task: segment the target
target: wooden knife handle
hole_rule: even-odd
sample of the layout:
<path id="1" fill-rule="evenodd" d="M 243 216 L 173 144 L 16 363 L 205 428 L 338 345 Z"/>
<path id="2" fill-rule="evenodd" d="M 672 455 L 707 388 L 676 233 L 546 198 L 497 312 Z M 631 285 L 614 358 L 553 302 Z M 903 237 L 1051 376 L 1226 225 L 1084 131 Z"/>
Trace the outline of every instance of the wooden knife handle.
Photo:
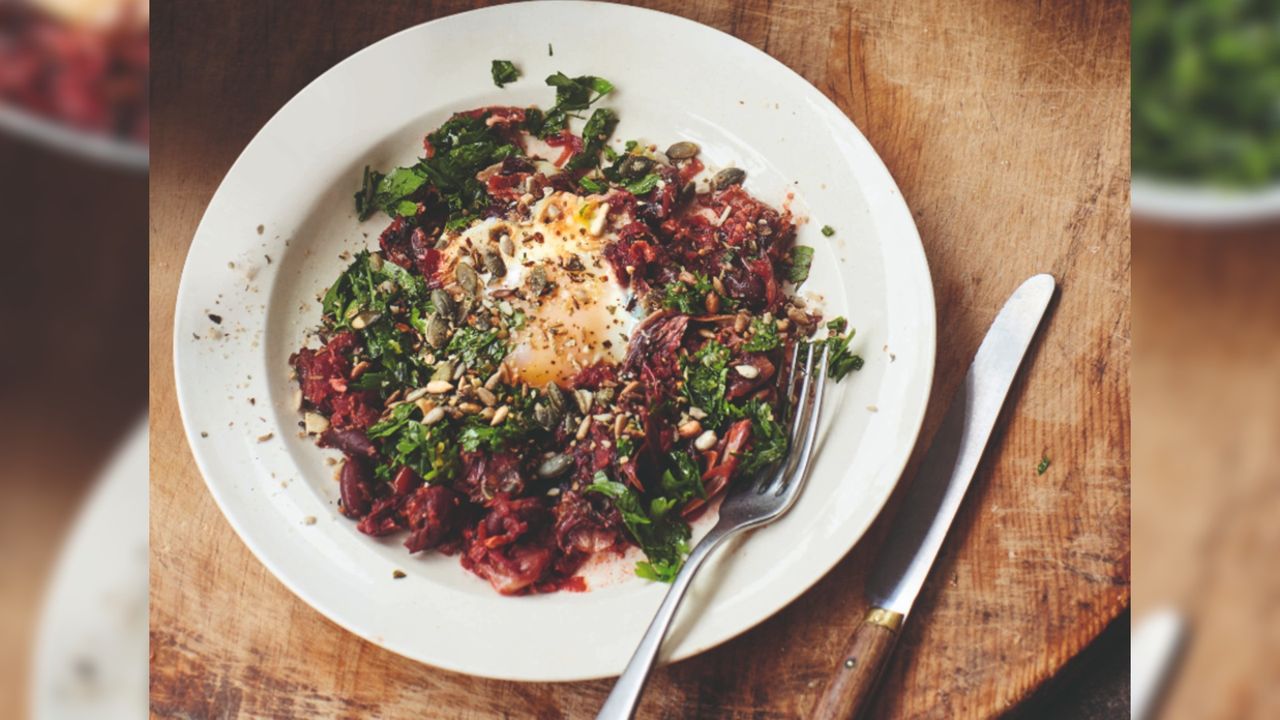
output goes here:
<path id="1" fill-rule="evenodd" d="M 882 670 L 893 650 L 903 618 L 900 613 L 876 607 L 871 609 L 864 620 L 854 631 L 815 708 L 812 717 L 821 720 L 852 720 L 860 715 L 869 703 Z"/>

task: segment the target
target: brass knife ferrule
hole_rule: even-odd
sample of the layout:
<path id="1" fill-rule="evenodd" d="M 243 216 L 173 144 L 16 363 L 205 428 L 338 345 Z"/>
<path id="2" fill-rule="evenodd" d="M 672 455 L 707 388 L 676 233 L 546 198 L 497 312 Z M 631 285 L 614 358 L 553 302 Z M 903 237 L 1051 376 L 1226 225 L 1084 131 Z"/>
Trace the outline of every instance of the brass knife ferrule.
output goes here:
<path id="1" fill-rule="evenodd" d="M 896 633 L 901 628 L 904 618 L 903 614 L 890 610 L 878 607 L 873 607 L 868 613 L 864 621 L 869 624 L 877 625 L 885 628 Z"/>

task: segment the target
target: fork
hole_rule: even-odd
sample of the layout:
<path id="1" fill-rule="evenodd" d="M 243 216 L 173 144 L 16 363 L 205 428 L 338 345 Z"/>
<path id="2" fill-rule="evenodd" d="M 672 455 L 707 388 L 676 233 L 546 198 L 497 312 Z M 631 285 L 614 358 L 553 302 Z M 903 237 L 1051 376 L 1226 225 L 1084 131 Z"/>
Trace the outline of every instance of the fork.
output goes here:
<path id="1" fill-rule="evenodd" d="M 791 354 L 787 396 L 793 409 L 789 441 L 791 452 L 768 472 L 762 472 L 749 482 L 740 482 L 733 486 L 721 504 L 718 521 L 693 549 L 673 582 L 648 629 L 597 716 L 597 720 L 630 720 L 633 716 L 665 635 L 695 574 L 712 552 L 727 539 L 741 532 L 771 523 L 789 510 L 798 496 L 808 472 L 818 432 L 823 393 L 827 375 L 829 349 L 824 345 L 816 368 L 817 378 L 813 382 L 815 346 L 809 343 L 802 374 L 797 375 L 796 366 L 800 352 L 798 343 Z M 794 392 L 797 378 L 801 384 L 799 392 Z"/>

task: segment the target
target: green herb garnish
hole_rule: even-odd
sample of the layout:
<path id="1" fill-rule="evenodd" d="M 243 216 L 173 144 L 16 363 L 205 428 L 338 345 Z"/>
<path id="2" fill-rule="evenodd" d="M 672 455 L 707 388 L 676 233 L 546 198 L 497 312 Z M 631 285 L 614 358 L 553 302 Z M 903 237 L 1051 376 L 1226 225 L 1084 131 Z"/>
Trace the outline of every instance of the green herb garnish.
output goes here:
<path id="1" fill-rule="evenodd" d="M 1050 461 L 1045 453 L 1036 468 L 1037 475 L 1042 475 L 1046 472 L 1050 465 Z"/>
<path id="2" fill-rule="evenodd" d="M 854 333 L 851 329 L 846 336 L 847 320 L 841 317 L 827 323 L 828 337 L 823 340 L 812 342 L 818 352 L 824 346 L 828 347 L 829 357 L 828 375 L 834 380 L 838 382 L 851 372 L 859 370 L 863 367 L 864 361 L 862 357 L 852 352 L 850 346 Z"/>
<path id="3" fill-rule="evenodd" d="M 499 336 L 497 330 L 481 331 L 469 326 L 463 326 L 456 330 L 445 350 L 445 354 L 464 367 L 471 369 L 482 376 L 491 374 L 499 363 L 505 358 L 509 351 L 507 344 Z"/>
<path id="4" fill-rule="evenodd" d="M 689 527 L 674 511 L 678 503 L 675 499 L 663 497 L 653 498 L 646 509 L 640 495 L 624 484 L 610 480 L 604 472 L 597 472 L 591 485 L 587 486 L 586 491 L 600 493 L 610 498 L 621 515 L 624 525 L 645 554 L 648 560 L 637 563 L 636 574 L 643 578 L 663 582 L 671 582 L 678 573 L 688 552 Z"/>
<path id="5" fill-rule="evenodd" d="M 814 248 L 807 246 L 800 246 L 798 245 L 792 248 L 791 257 L 791 265 L 788 274 L 788 280 L 794 284 L 798 285 L 806 281 L 809 274 L 814 253 Z"/>
<path id="6" fill-rule="evenodd" d="M 566 166 L 570 170 L 598 167 L 600 153 L 617 124 L 618 120 L 616 113 L 608 108 L 599 108 L 594 111 L 584 127 L 582 135 L 584 142 L 584 149 L 570 159 Z"/>
<path id="7" fill-rule="evenodd" d="M 749 339 L 742 345 L 743 349 L 748 352 L 765 352 L 775 349 L 781 345 L 777 332 L 777 325 L 773 322 L 758 317 L 752 319 Z"/>
<path id="8" fill-rule="evenodd" d="M 783 427 L 775 419 L 771 405 L 755 400 L 750 400 L 743 405 L 734 407 L 732 413 L 735 418 L 749 418 L 752 422 L 751 442 L 750 449 L 742 456 L 738 471 L 742 476 L 747 477 L 784 459 L 787 453 L 789 442 Z"/>
<path id="9" fill-rule="evenodd" d="M 707 417 L 703 424 L 709 427 L 718 427 L 728 411 L 727 403 L 725 397 L 728 366 L 730 350 L 715 340 L 708 340 L 699 350 L 681 361 L 684 383 L 682 391 L 692 406 L 700 409 L 706 413 Z"/>
<path id="10" fill-rule="evenodd" d="M 834 236 L 835 232 L 834 228 L 829 225 L 824 225 L 821 229 L 821 233 L 825 236 L 829 237 Z"/>
<path id="11" fill-rule="evenodd" d="M 520 73 L 512 62 L 507 60 L 492 60 L 491 73 L 494 84 L 501 89 L 505 84 L 514 82 L 519 78 Z"/>
<path id="12" fill-rule="evenodd" d="M 558 71 L 546 79 L 546 84 L 556 88 L 556 102 L 544 115 L 540 113 L 535 125 L 531 115 L 526 115 L 527 120 L 526 127 L 540 137 L 545 139 L 560 132 L 565 129 L 571 113 L 585 110 L 615 88 L 608 80 L 593 76 L 569 77 Z"/>

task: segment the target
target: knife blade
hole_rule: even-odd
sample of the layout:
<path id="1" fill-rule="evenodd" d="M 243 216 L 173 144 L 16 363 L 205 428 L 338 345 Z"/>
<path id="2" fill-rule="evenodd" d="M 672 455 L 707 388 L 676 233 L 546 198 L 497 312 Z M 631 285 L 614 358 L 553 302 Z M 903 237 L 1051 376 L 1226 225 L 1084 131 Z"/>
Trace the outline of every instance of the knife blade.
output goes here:
<path id="1" fill-rule="evenodd" d="M 869 576 L 866 593 L 871 609 L 853 634 L 814 712 L 816 718 L 856 718 L 866 705 L 900 630 L 935 560 L 977 468 L 1018 369 L 1036 333 L 1057 285 L 1052 276 L 1042 273 L 1023 282 L 997 314 L 926 453 Z"/>

